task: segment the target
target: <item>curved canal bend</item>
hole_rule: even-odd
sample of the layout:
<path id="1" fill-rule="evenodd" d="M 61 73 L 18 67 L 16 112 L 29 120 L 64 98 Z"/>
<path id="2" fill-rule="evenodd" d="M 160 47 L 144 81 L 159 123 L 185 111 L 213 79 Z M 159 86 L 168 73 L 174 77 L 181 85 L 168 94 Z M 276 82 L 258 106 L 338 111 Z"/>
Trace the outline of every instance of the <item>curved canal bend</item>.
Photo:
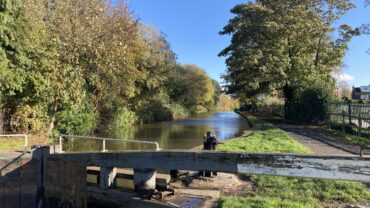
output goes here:
<path id="1" fill-rule="evenodd" d="M 213 113 L 204 113 L 195 115 L 189 118 L 166 122 L 159 122 L 148 124 L 136 125 L 129 129 L 123 129 L 115 132 L 107 136 L 114 138 L 131 139 L 151 141 L 155 141 L 159 143 L 161 149 L 189 149 L 203 144 L 203 135 L 208 131 L 214 132 L 219 140 L 227 140 L 241 135 L 249 126 L 246 120 L 234 112 L 215 112 Z M 100 151 L 102 146 L 101 141 L 81 140 L 70 139 L 66 142 L 65 146 L 68 151 Z M 132 144 L 123 142 L 118 139 L 117 141 L 107 141 L 106 146 L 108 150 L 121 150 L 154 149 L 153 145 L 143 144 Z"/>

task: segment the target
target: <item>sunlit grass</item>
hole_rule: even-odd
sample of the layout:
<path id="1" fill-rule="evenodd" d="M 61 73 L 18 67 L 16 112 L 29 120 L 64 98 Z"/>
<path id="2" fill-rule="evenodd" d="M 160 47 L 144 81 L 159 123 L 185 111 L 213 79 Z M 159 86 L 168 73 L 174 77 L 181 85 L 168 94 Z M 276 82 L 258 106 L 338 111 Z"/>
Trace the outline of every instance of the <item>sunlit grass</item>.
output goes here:
<path id="1" fill-rule="evenodd" d="M 288 136 L 285 132 L 279 129 L 273 128 L 265 130 L 259 130 L 254 132 L 252 136 L 246 137 L 241 137 L 225 142 L 225 144 L 217 146 L 219 151 L 226 151 L 249 152 L 257 152 L 280 153 L 312 153 L 312 151 Z"/>
<path id="2" fill-rule="evenodd" d="M 255 185 L 255 192 L 245 197 L 224 197 L 220 199 L 219 207 L 230 208 L 303 208 L 309 208 L 324 207 L 323 204 L 335 202 L 340 203 L 349 203 L 366 202 L 370 200 L 370 193 L 363 184 L 355 182 L 339 181 L 312 179 L 280 177 L 274 176 L 250 176 Z M 311 150 L 305 147 L 293 139 L 285 132 L 264 121 L 259 120 L 252 116 L 248 116 L 249 120 L 253 125 L 254 134 L 248 137 L 242 137 L 227 141 L 223 145 L 219 145 L 218 151 L 239 151 L 268 153 L 303 153 L 301 154 L 311 153 Z"/>
<path id="3" fill-rule="evenodd" d="M 344 132 L 333 129 L 330 129 L 322 127 L 316 127 L 316 129 L 318 128 L 325 133 L 343 140 L 351 143 L 359 145 L 365 148 L 370 148 L 370 138 L 367 138 L 356 135 L 345 133 Z"/>
<path id="4" fill-rule="evenodd" d="M 22 150 L 24 146 L 24 141 L 21 139 L 17 139 L 9 138 L 11 139 L 5 138 L 0 138 L 0 151 L 11 151 Z"/>

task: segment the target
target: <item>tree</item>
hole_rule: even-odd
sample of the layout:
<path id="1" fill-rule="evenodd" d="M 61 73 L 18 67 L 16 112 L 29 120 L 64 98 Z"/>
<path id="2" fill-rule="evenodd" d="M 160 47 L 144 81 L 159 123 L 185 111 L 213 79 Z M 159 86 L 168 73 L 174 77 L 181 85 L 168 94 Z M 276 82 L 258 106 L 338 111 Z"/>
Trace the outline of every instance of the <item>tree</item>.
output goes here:
<path id="1" fill-rule="evenodd" d="M 1 58 L 0 77 L 2 77 L 0 88 L 0 101 L 12 116 L 10 123 L 13 131 L 38 131 L 45 130 L 45 123 L 47 123 L 48 117 L 47 113 L 48 99 L 47 93 L 49 92 L 50 84 L 48 77 L 54 72 L 52 66 L 56 66 L 55 58 L 55 52 L 52 47 L 47 35 L 46 27 L 43 20 L 45 14 L 43 2 L 39 0 L 24 1 L 26 2 L 8 0 L 0 2 L 1 14 L 4 18 L 1 18 L 0 33 L 2 35 L 0 39 L 0 54 Z"/>
<path id="2" fill-rule="evenodd" d="M 228 67 L 224 78 L 226 82 L 227 92 L 241 97 L 250 98 L 276 90 L 282 90 L 288 107 L 296 92 L 318 79 L 335 85 L 331 73 L 335 67 L 341 64 L 344 54 L 353 35 L 358 35 L 359 31 L 347 25 L 341 25 L 339 29 L 334 28 L 332 24 L 354 6 L 351 2 L 346 0 L 319 0 L 315 1 L 301 0 L 276 1 L 272 0 L 257 0 L 256 2 L 237 5 L 230 11 L 236 15 L 223 30 L 220 34 L 225 35 L 232 35 L 231 44 L 218 55 L 227 57 L 226 62 Z M 334 32 L 338 32 L 338 38 L 332 38 Z"/>
<path id="3" fill-rule="evenodd" d="M 22 8 L 19 2 L 14 0 L 8 0 L 6 1 L 1 1 L 0 4 L 0 101 L 4 101 L 6 94 L 14 94 L 16 90 L 21 90 L 23 81 L 24 81 L 21 75 L 25 72 L 20 67 L 20 65 L 27 63 L 29 59 L 25 53 L 25 34 L 33 28 L 27 27 L 21 27 L 27 25 L 27 20 L 22 13 Z"/>
<path id="4" fill-rule="evenodd" d="M 217 106 L 217 110 L 222 111 L 232 111 L 240 106 L 238 101 L 223 93 L 221 95 L 220 93 L 219 100 Z"/>
<path id="5" fill-rule="evenodd" d="M 363 24 L 361 30 L 362 28 L 362 33 L 369 35 L 370 33 L 370 25 L 369 23 L 367 24 Z M 365 3 L 366 8 L 368 6 L 370 6 L 370 0 L 366 0 Z M 368 52 L 370 53 L 370 48 Z"/>
<path id="6" fill-rule="evenodd" d="M 87 105 L 85 109 L 94 109 L 89 111 L 84 110 L 80 113 L 96 117 L 95 121 L 103 126 L 112 119 L 119 106 L 127 105 L 128 98 L 134 97 L 138 92 L 137 83 L 144 78 L 144 69 L 140 68 L 139 64 L 143 55 L 143 45 L 138 35 L 139 26 L 138 21 L 134 19 L 126 4 L 121 1 L 114 5 L 110 2 L 99 0 L 75 1 L 68 0 L 64 1 L 48 1 L 46 20 L 50 37 L 57 42 L 58 60 L 61 76 L 57 82 L 60 90 L 54 92 L 54 107 L 52 111 L 55 116 L 63 115 L 65 121 L 76 117 L 67 118 L 71 114 L 63 111 L 77 112 L 81 109 L 75 107 Z"/>
<path id="7" fill-rule="evenodd" d="M 214 83 L 203 70 L 195 66 L 180 66 L 176 61 L 176 56 L 163 34 L 154 28 L 143 25 L 134 16 L 124 1 L 86 0 L 82 1 L 68 0 L 53 1 L 35 0 L 22 1 L 16 0 L 0 0 L 0 106 L 6 108 L 11 119 L 10 123 L 13 131 L 39 133 L 45 133 L 50 136 L 60 133 L 85 135 L 101 129 L 121 128 L 132 124 L 137 120 L 147 122 L 172 119 L 178 115 L 185 115 L 195 106 L 200 105 L 207 108 L 215 102 Z"/>
<path id="8" fill-rule="evenodd" d="M 340 98 L 344 98 L 345 97 L 349 99 L 351 98 L 351 96 L 352 92 L 350 87 L 348 83 L 345 81 L 339 81 L 337 85 L 339 93 Z"/>

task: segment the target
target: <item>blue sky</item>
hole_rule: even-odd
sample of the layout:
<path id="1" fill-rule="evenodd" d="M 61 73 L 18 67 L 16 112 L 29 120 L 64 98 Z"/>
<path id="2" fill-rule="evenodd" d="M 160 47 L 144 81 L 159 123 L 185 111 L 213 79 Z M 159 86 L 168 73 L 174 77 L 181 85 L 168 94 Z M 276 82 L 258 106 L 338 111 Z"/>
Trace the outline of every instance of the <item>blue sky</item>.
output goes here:
<path id="1" fill-rule="evenodd" d="M 127 0 L 136 17 L 146 24 L 152 25 L 162 31 L 171 45 L 178 57 L 178 61 L 183 64 L 195 64 L 206 70 L 209 75 L 216 80 L 221 81 L 220 75 L 225 72 L 226 67 L 224 58 L 216 56 L 220 51 L 228 45 L 231 37 L 221 36 L 217 33 L 227 24 L 232 15 L 229 10 L 236 4 L 246 2 L 246 0 Z M 370 36 L 362 36 L 354 38 L 350 45 L 350 49 L 345 58 L 344 63 L 348 66 L 345 70 L 342 78 L 348 81 L 350 85 L 370 85 L 370 55 L 366 53 L 370 45 Z M 364 8 L 364 0 L 355 0 L 354 2 L 357 6 L 357 8 L 348 13 L 340 22 L 349 24 L 353 26 L 359 26 L 366 22 L 370 23 L 370 7 Z"/>

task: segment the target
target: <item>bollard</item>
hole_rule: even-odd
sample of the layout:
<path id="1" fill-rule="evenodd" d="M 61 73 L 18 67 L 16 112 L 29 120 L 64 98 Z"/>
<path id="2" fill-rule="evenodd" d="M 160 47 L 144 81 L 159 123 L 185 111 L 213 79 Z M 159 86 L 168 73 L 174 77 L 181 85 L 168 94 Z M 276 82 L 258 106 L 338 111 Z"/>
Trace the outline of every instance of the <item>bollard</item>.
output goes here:
<path id="1" fill-rule="evenodd" d="M 140 195 L 145 197 L 146 198 L 150 198 L 154 193 L 155 195 L 156 181 L 156 170 L 154 169 L 134 169 L 133 184 L 134 182 L 135 191 Z"/>
<path id="2" fill-rule="evenodd" d="M 117 172 L 117 168 L 111 167 L 101 167 L 100 170 L 99 184 L 100 188 L 106 190 L 106 189 L 114 187 L 115 183 L 115 179 Z"/>

